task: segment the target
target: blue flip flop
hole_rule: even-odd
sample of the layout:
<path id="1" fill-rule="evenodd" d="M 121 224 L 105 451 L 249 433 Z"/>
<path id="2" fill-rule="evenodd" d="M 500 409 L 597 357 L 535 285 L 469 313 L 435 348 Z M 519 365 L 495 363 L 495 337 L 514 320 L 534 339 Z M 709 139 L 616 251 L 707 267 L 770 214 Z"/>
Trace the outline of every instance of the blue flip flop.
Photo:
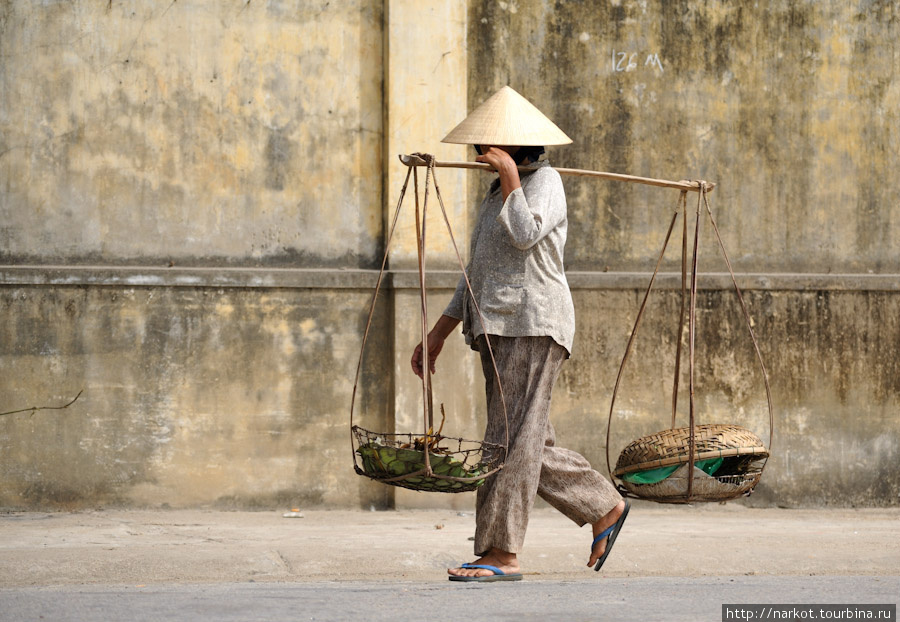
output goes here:
<path id="1" fill-rule="evenodd" d="M 625 503 L 625 507 L 617 522 L 596 536 L 593 541 L 591 547 L 591 553 L 596 544 L 604 538 L 608 538 L 607 544 L 604 553 L 597 562 L 594 568 L 595 571 L 599 571 L 612 549 L 614 543 L 626 519 L 630 509 L 630 503 L 626 498 Z"/>
<path id="2" fill-rule="evenodd" d="M 489 570 L 495 574 L 484 576 L 459 576 L 453 575 L 449 576 L 449 581 L 472 582 L 516 581 L 522 580 L 522 575 L 519 573 L 507 574 L 495 566 L 464 563 L 459 567 L 470 569 L 484 569 Z"/>

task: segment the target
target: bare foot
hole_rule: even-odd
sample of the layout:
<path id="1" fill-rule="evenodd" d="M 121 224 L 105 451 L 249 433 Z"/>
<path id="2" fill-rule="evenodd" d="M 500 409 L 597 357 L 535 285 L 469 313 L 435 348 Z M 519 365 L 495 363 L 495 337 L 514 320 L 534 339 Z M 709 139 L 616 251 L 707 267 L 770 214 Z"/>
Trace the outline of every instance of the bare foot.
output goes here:
<path id="1" fill-rule="evenodd" d="M 617 506 L 598 521 L 592 525 L 593 538 L 595 538 L 606 529 L 616 523 L 623 512 L 625 508 L 625 501 L 621 500 Z M 605 553 L 608 537 L 596 543 L 592 549 L 590 558 L 587 564 L 588 567 L 594 566 L 598 559 Z"/>
<path id="2" fill-rule="evenodd" d="M 471 563 L 474 565 L 489 565 L 497 567 L 506 574 L 516 574 L 520 572 L 519 566 L 516 554 L 492 548 L 486 555 Z M 494 574 L 491 570 L 476 568 L 466 568 L 458 567 L 448 569 L 448 574 L 456 576 L 472 576 L 474 577 L 487 576 Z"/>

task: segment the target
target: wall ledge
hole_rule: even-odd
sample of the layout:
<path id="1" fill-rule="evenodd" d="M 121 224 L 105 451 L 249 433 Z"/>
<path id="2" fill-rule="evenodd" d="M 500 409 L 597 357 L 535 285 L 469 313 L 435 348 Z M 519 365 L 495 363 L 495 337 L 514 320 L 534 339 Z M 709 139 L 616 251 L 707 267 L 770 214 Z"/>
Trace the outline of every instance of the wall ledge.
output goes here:
<path id="1" fill-rule="evenodd" d="M 0 265 L 0 286 L 79 286 L 160 287 L 263 288 L 313 289 L 369 289 L 374 287 L 378 274 L 377 270 L 347 269 L 213 267 L 97 266 L 79 265 Z M 741 290 L 832 291 L 900 291 L 900 274 L 756 273 L 741 273 L 736 275 Z M 567 272 L 570 288 L 577 290 L 638 290 L 646 288 L 651 274 L 644 272 Z M 389 289 L 418 289 L 418 274 L 412 270 L 399 270 L 388 272 L 383 287 Z M 458 271 L 437 270 L 427 273 L 427 286 L 436 289 L 454 289 L 459 277 Z M 705 273 L 698 278 L 698 288 L 708 290 L 732 289 L 731 278 L 727 273 Z M 657 277 L 655 289 L 671 290 L 680 288 L 680 273 L 662 272 Z"/>

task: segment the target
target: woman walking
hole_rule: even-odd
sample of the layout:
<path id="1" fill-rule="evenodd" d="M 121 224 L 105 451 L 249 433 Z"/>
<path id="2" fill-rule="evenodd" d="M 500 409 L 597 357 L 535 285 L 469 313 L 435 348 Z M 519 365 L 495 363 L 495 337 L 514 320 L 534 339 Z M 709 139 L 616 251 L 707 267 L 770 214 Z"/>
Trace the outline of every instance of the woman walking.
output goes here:
<path id="1" fill-rule="evenodd" d="M 599 570 L 610 552 L 628 512 L 628 506 L 609 481 L 592 468 L 579 453 L 556 446 L 549 415 L 552 387 L 572 348 L 575 330 L 574 307 L 562 265 L 567 228 L 566 200 L 560 176 L 545 160 L 538 160 L 546 145 L 571 144 L 571 140 L 533 105 L 509 87 L 504 87 L 481 105 L 445 137 L 442 142 L 475 145 L 478 161 L 490 164 L 499 174 L 484 197 L 472 237 L 468 273 L 472 291 L 471 296 L 462 277 L 451 301 L 428 335 L 430 372 L 449 334 L 461 323 L 466 342 L 481 354 L 488 408 L 485 441 L 502 444 L 505 440 L 504 407 L 484 333 L 489 337 L 507 408 L 509 431 L 508 452 L 504 468 L 478 488 L 476 503 L 475 562 L 447 570 L 452 581 L 489 581 L 522 579 L 518 559 L 536 494 L 579 525 L 591 524 L 594 538 L 587 565 Z M 420 343 L 410 359 L 414 373 L 423 374 L 423 351 Z M 537 169 L 519 176 L 518 164 L 533 164 Z"/>

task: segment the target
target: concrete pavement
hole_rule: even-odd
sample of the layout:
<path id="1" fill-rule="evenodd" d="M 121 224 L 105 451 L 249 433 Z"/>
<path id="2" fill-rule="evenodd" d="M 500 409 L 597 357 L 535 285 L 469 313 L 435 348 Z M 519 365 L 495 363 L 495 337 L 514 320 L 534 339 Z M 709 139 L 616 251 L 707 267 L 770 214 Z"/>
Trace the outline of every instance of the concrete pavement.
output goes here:
<path id="1" fill-rule="evenodd" d="M 677 621 L 721 621 L 722 604 L 775 603 L 896 603 L 900 584 L 899 577 L 778 577 L 772 576 L 603 578 L 596 575 L 576 581 L 533 579 L 507 584 L 459 584 L 446 581 L 401 582 L 237 583 L 124 586 L 73 586 L 0 590 L 0 620 L 51 620 L 58 622 L 89 620 L 126 620 L 138 622 L 224 622 L 256 620 L 393 622 L 399 620 L 597 621 L 636 622 Z"/>
<path id="2" fill-rule="evenodd" d="M 448 510 L 389 511 L 385 512 L 302 510 L 303 518 L 283 518 L 288 508 L 262 512 L 230 512 L 199 510 L 118 510 L 63 513 L 0 513 L 0 620 L 48 619 L 61 620 L 118 619 L 142 620 L 351 619 L 381 620 L 438 617 L 456 619 L 476 610 L 488 619 L 622 619 L 647 620 L 719 619 L 722 602 L 897 602 L 900 591 L 900 555 L 896 545 L 900 524 L 900 508 L 861 510 L 830 509 L 822 510 L 756 509 L 738 505 L 663 506 L 637 502 L 605 567 L 599 574 L 585 567 L 591 535 L 548 508 L 534 511 L 521 561 L 526 580 L 515 584 L 484 586 L 448 583 L 444 568 L 472 558 L 473 514 Z"/>
<path id="3" fill-rule="evenodd" d="M 99 584 L 206 583 L 256 581 L 443 581 L 445 568 L 472 559 L 473 513 L 448 510 L 413 510 L 385 512 L 302 510 L 304 518 L 282 518 L 287 508 L 258 512 L 118 510 L 65 513 L 0 513 L 0 587 Z M 605 577 L 803 575 L 900 575 L 900 554 L 896 544 L 900 531 L 900 508 L 861 510 L 834 509 L 814 510 L 758 509 L 737 505 L 664 506 L 637 501 L 602 573 Z M 590 539 L 588 528 L 580 529 L 552 509 L 535 510 L 520 560 L 526 579 L 595 580 L 597 576 L 585 567 Z"/>

